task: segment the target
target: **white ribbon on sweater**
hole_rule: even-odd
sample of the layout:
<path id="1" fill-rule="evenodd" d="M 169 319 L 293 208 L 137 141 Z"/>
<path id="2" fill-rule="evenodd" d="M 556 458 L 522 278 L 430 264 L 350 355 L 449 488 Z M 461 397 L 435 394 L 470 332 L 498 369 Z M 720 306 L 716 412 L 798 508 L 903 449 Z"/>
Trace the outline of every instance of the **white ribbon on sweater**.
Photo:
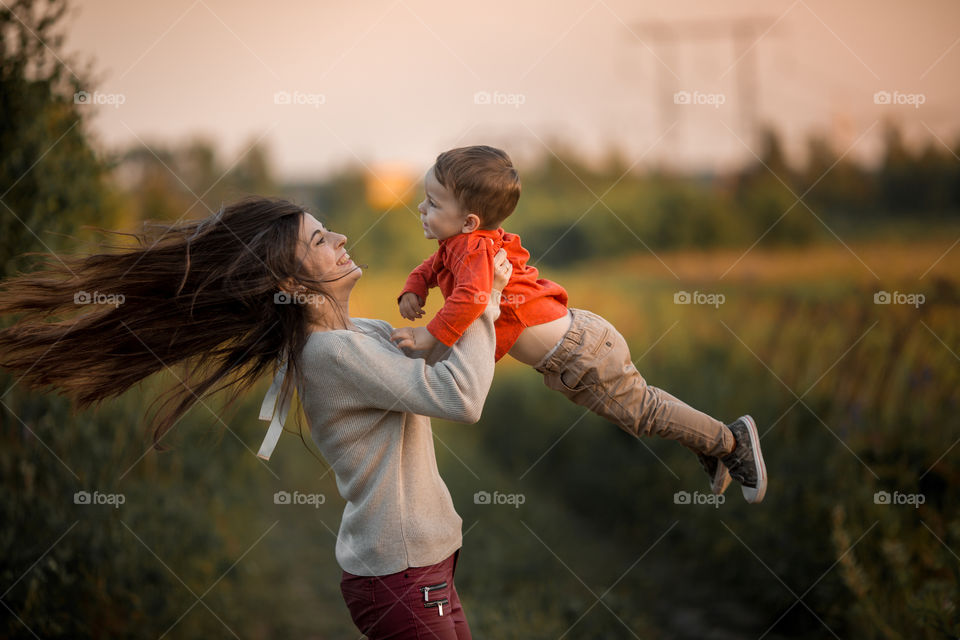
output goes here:
<path id="1" fill-rule="evenodd" d="M 257 456 L 268 461 L 283 431 L 283 426 L 289 411 L 293 393 L 291 391 L 277 412 L 276 407 L 277 401 L 282 387 L 287 367 L 285 359 L 278 367 L 271 385 L 265 396 L 260 411 L 259 420 L 271 421 Z"/>

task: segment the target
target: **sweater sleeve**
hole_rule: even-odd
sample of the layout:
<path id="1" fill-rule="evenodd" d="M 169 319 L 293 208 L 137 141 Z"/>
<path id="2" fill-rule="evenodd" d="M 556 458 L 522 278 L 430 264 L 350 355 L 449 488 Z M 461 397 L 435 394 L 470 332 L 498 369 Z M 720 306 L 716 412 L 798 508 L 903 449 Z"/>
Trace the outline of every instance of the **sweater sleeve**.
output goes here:
<path id="1" fill-rule="evenodd" d="M 494 320 L 499 310 L 490 306 L 467 330 L 445 358 L 431 365 L 421 358 L 410 358 L 396 347 L 367 336 L 356 334 L 345 334 L 337 348 L 336 361 L 338 376 L 349 386 L 355 388 L 358 396 L 366 406 L 387 411 L 400 411 L 466 423 L 476 422 L 479 418 L 493 378 L 495 343 Z"/>
<path id="2" fill-rule="evenodd" d="M 406 292 L 413 292 L 425 301 L 427 297 L 429 289 L 437 285 L 436 272 L 434 269 L 434 264 L 437 257 L 436 252 L 410 273 L 406 281 L 403 289 L 401 293 L 398 297 L 398 301 Z"/>

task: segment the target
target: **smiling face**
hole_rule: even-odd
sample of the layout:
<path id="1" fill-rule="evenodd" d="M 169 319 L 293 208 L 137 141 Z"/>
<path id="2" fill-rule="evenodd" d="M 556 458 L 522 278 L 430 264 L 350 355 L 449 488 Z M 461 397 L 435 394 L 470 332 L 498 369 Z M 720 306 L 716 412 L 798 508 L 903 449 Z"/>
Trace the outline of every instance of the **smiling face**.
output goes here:
<path id="1" fill-rule="evenodd" d="M 460 233 L 468 233 L 479 227 L 479 217 L 475 214 L 469 213 L 464 210 L 454 196 L 452 192 L 438 182 L 432 166 L 426 175 L 424 183 L 425 197 L 418 207 L 425 238 L 441 240 L 451 237 Z"/>
<path id="2" fill-rule="evenodd" d="M 362 274 L 362 270 L 352 260 L 345 250 L 346 236 L 325 228 L 312 214 L 304 212 L 301 218 L 300 235 L 300 242 L 298 246 L 298 258 L 302 261 L 303 267 L 312 278 L 326 282 L 325 286 L 334 296 L 339 291 L 349 291 Z"/>

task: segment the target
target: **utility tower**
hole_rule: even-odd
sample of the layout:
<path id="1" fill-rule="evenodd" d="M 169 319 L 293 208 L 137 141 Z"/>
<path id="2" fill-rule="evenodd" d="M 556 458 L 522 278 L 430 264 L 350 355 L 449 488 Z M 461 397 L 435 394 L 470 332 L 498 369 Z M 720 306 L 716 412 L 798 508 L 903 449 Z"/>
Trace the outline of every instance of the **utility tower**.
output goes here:
<path id="1" fill-rule="evenodd" d="M 722 80 L 728 74 L 735 74 L 737 108 L 739 119 L 738 134 L 751 149 L 756 149 L 760 124 L 758 116 L 759 92 L 759 71 L 756 58 L 756 46 L 759 39 L 771 35 L 775 19 L 757 17 L 699 20 L 675 22 L 649 22 L 636 25 L 637 32 L 646 40 L 652 41 L 659 59 L 656 64 L 657 76 L 658 106 L 661 131 L 666 131 L 670 124 L 678 120 L 681 112 L 674 100 L 674 94 L 680 90 L 677 77 L 678 44 L 694 43 L 727 38 L 732 44 L 731 66 L 717 79 Z M 675 138 L 676 129 L 669 134 Z"/>

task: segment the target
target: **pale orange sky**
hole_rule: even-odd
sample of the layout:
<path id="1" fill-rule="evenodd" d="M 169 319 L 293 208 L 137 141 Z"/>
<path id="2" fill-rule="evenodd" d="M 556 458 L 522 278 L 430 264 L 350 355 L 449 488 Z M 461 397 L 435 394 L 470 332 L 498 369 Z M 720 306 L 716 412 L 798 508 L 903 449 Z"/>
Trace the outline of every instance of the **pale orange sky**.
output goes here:
<path id="1" fill-rule="evenodd" d="M 172 0 L 157 3 L 122 0 L 86 0 L 75 4 L 67 32 L 66 50 L 93 61 L 102 78 L 97 92 L 123 95 L 123 105 L 94 105 L 93 129 L 104 146 L 113 148 L 135 142 L 175 144 L 197 134 L 213 139 L 232 163 L 254 139 L 263 138 L 282 177 L 311 179 L 347 162 L 398 163 L 422 171 L 443 148 L 483 142 L 502 146 L 519 158 L 565 143 L 593 156 L 615 144 L 634 162 L 668 161 L 686 167 L 714 167 L 751 157 L 747 145 L 760 152 L 741 125 L 737 83 L 751 56 L 737 62 L 730 39 L 686 40 L 672 47 L 655 41 L 639 25 L 654 22 L 720 21 L 753 16 L 777 22 L 751 49 L 759 85 L 757 108 L 760 119 L 776 123 L 787 135 L 791 149 L 802 149 L 803 135 L 815 129 L 832 136 L 841 151 L 865 158 L 878 148 L 883 118 L 898 118 L 912 138 L 937 136 L 952 147 L 960 134 L 960 2 L 827 1 L 823 0 L 639 3 L 627 0 L 442 2 L 419 0 L 378 0 L 371 2 Z M 877 91 L 886 91 L 906 102 L 922 95 L 921 106 L 874 104 Z M 672 104 L 673 90 L 689 93 L 721 104 Z M 307 103 L 276 104 L 275 93 L 285 91 Z M 487 92 L 504 104 L 476 104 L 476 92 Z"/>

